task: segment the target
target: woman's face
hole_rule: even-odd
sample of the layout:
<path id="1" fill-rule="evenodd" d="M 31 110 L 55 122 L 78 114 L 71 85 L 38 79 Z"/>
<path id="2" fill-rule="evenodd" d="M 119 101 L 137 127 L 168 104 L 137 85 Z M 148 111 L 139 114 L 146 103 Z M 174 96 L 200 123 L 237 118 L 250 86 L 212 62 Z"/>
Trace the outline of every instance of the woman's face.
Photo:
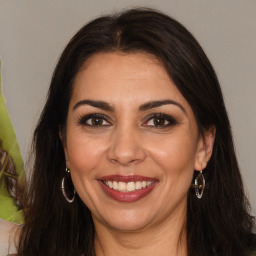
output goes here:
<path id="1" fill-rule="evenodd" d="M 176 87 L 161 64 L 152 56 L 142 53 L 133 53 L 129 54 L 116 52 L 96 54 L 87 61 L 77 75 L 73 87 L 73 91 L 69 107 L 65 140 L 66 163 L 71 172 L 72 179 L 76 190 L 82 200 L 92 212 L 94 223 L 120 230 L 138 230 L 158 224 L 170 222 L 178 218 L 185 220 L 186 212 L 187 194 L 191 183 L 194 170 L 201 170 L 205 164 L 205 147 L 202 139 L 199 135 L 197 125 L 191 107 Z"/>

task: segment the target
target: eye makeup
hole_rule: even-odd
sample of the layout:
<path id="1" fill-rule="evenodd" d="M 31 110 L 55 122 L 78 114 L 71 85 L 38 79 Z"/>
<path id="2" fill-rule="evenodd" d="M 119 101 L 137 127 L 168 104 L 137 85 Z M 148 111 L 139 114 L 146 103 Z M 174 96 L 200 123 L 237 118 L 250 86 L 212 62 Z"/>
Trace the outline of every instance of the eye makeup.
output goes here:
<path id="1" fill-rule="evenodd" d="M 145 127 L 161 129 L 166 128 L 177 125 L 179 123 L 173 116 L 162 113 L 153 113 L 146 117 L 146 120 L 147 121 L 143 122 L 142 126 Z"/>
<path id="2" fill-rule="evenodd" d="M 102 126 L 109 126 L 111 125 L 110 118 L 104 114 L 100 113 L 94 113 L 90 114 L 87 115 L 83 116 L 82 116 L 78 118 L 78 124 L 84 126 L 88 126 L 97 127 L 95 128 Z"/>
<path id="3" fill-rule="evenodd" d="M 153 113 L 145 117 L 143 121 L 142 122 L 141 126 L 147 128 L 152 128 L 162 129 L 177 125 L 179 122 L 173 116 L 163 113 L 159 112 L 161 113 Z M 97 128 L 107 126 L 111 126 L 112 124 L 111 120 L 107 115 L 100 113 L 90 113 L 92 114 L 82 115 L 82 116 L 78 118 L 78 124 L 82 126 L 85 126 L 93 128 Z"/>

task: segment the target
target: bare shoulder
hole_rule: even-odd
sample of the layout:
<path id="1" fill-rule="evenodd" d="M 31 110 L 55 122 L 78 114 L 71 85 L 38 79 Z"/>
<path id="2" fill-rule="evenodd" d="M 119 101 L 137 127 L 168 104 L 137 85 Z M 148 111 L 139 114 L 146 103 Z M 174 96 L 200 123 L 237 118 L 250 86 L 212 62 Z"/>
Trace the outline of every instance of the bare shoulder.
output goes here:
<path id="1" fill-rule="evenodd" d="M 16 252 L 16 243 L 18 240 L 18 232 L 20 225 L 13 223 L 7 221 L 0 218 L 0 256 L 6 256 L 9 254 L 15 254 Z"/>

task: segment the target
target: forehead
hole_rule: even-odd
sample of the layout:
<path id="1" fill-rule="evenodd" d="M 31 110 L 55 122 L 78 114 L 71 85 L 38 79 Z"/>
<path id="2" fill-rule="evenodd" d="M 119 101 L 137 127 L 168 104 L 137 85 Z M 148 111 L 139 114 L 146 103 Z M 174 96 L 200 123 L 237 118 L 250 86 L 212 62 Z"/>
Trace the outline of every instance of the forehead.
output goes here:
<path id="1" fill-rule="evenodd" d="M 91 56 L 83 65 L 78 73 L 76 77 L 75 82 L 81 78 L 81 77 L 86 75 L 86 80 L 92 80 L 109 79 L 113 81 L 120 80 L 120 81 L 129 79 L 133 80 L 158 78 L 170 80 L 170 79 L 162 64 L 155 56 L 145 53 L 139 52 L 135 53 L 113 52 L 108 52 L 106 53 L 98 53 Z"/>
<path id="2" fill-rule="evenodd" d="M 165 69 L 162 63 L 154 56 L 144 53 L 133 53 L 111 52 L 109 53 L 99 53 L 92 56 L 86 61 L 76 76 L 73 86 L 73 92 L 71 101 L 77 101 L 86 98 L 109 101 L 115 103 L 120 103 L 129 102 L 133 104 L 140 103 L 143 101 L 158 100 L 169 98 L 178 101 L 184 105 L 188 105 L 188 104 L 171 79 Z"/>

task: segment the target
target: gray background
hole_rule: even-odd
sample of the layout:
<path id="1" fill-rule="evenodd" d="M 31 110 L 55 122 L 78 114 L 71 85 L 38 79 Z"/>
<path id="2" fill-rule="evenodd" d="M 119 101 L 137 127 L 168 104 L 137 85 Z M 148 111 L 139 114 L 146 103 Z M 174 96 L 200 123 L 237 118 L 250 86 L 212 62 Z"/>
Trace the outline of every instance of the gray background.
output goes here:
<path id="1" fill-rule="evenodd" d="M 14 126 L 24 159 L 28 158 L 29 147 L 33 131 L 40 112 L 43 105 L 53 69 L 62 50 L 73 34 L 85 23 L 91 19 L 114 10 L 119 10 L 127 7 L 146 6 L 160 9 L 178 20 L 192 32 L 201 44 L 214 66 L 221 83 L 233 130 L 237 154 L 244 180 L 253 208 L 254 216 L 256 212 L 255 162 L 256 158 L 256 117 L 255 113 L 256 105 L 256 0 L 216 0 L 212 1 L 204 0 L 125 0 L 61 0 L 0 0 L 0 57 L 2 64 L 2 82 L 3 92 L 7 102 L 7 106 Z"/>

